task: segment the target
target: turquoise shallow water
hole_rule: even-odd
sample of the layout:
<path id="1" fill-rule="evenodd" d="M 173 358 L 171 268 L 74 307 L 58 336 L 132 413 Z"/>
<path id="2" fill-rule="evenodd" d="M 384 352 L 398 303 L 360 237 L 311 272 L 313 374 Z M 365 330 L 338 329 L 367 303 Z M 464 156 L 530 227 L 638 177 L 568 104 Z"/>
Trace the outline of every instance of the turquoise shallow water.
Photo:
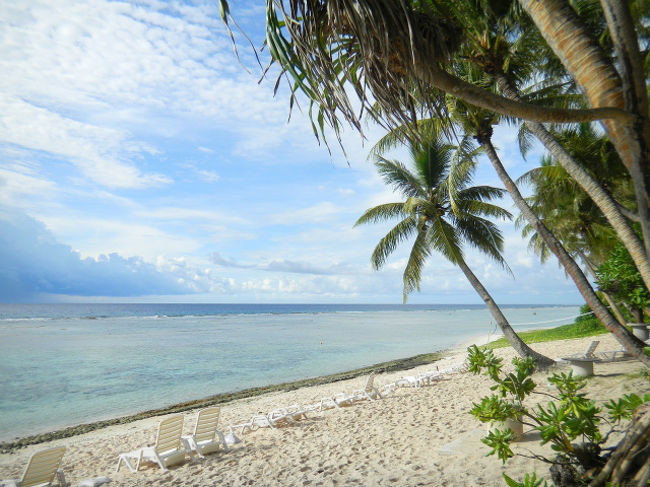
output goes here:
<path id="1" fill-rule="evenodd" d="M 241 389 L 339 372 L 389 360 L 450 348 L 475 336 L 496 332 L 491 316 L 483 307 L 472 306 L 232 305 L 0 305 L 0 441 L 100 419 L 104 419 Z M 503 309 L 515 329 L 541 328 L 572 322 L 580 309 L 576 307 L 512 307 Z"/>

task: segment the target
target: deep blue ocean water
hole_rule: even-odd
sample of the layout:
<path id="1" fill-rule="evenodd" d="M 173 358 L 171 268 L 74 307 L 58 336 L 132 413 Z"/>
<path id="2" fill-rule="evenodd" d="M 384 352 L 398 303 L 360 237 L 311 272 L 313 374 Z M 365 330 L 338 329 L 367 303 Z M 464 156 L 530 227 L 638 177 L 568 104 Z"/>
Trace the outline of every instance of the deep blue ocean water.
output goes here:
<path id="1" fill-rule="evenodd" d="M 485 307 L 468 305 L 197 304 L 0 304 L 0 441 L 106 418 L 119 416 L 236 390 L 340 372 L 389 360 L 447 349 L 475 337 L 499 332 Z M 503 310 L 515 329 L 543 328 L 570 323 L 579 312 L 578 306 L 552 306 L 546 307 L 504 306 Z"/>

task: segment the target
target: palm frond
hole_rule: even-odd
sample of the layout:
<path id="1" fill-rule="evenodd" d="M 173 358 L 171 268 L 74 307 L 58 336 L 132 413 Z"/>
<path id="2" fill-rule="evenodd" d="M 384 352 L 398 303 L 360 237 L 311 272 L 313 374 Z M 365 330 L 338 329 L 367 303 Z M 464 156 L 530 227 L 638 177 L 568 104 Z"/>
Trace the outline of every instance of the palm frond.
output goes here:
<path id="1" fill-rule="evenodd" d="M 407 169 L 404 165 L 397 161 L 392 161 L 381 157 L 375 164 L 380 175 L 386 184 L 401 192 L 404 196 L 409 197 L 421 196 L 423 193 L 422 182 L 418 176 Z"/>
<path id="2" fill-rule="evenodd" d="M 303 0 L 267 0 L 267 43 L 272 56 L 300 86 L 307 96 L 323 106 L 323 121 L 332 126 L 339 117 L 361 132 L 360 114 L 365 111 L 389 127 L 408 126 L 423 113 L 434 113 L 444 118 L 443 98 L 422 81 L 422 70 L 429 66 L 434 73 L 438 62 L 449 59 L 461 41 L 460 28 L 453 19 L 441 14 L 435 2 L 413 3 L 409 0 L 316 0 L 307 2 Z M 361 102 L 361 109 L 347 94 L 354 93 Z"/>
<path id="3" fill-rule="evenodd" d="M 520 124 L 517 136 L 520 153 L 521 153 L 524 160 L 526 160 L 526 156 L 533 145 L 534 140 L 535 140 L 534 136 L 526 124 Z"/>
<path id="4" fill-rule="evenodd" d="M 506 193 L 505 189 L 482 185 L 480 186 L 474 186 L 460 190 L 458 193 L 459 200 L 468 201 L 488 201 L 504 197 Z"/>
<path id="5" fill-rule="evenodd" d="M 477 217 L 469 219 L 458 220 L 455 225 L 458 230 L 466 241 L 471 242 L 473 247 L 475 247 L 485 254 L 489 256 L 512 275 L 512 272 L 502 255 L 503 245 L 503 238 L 502 233 L 494 223 L 488 220 Z"/>
<path id="6" fill-rule="evenodd" d="M 378 270 L 385 264 L 386 260 L 392 253 L 400 243 L 408 239 L 417 229 L 417 223 L 415 218 L 411 217 L 407 217 L 392 228 L 379 242 L 375 248 L 371 256 L 371 262 L 374 269 Z"/>
<path id="7" fill-rule="evenodd" d="M 354 226 L 363 225 L 361 224 L 377 223 L 392 220 L 396 218 L 403 218 L 409 215 L 404 209 L 404 203 L 398 202 L 390 203 L 382 204 L 366 210 L 362 216 L 355 222 Z"/>
<path id="8" fill-rule="evenodd" d="M 497 205 L 482 201 L 476 200 L 464 200 L 462 206 L 458 206 L 458 211 L 453 213 L 457 219 L 471 219 L 480 216 L 496 218 L 506 220 L 512 220 L 513 216 L 509 211 Z"/>
<path id="9" fill-rule="evenodd" d="M 459 234 L 451 224 L 437 215 L 430 220 L 430 227 L 428 230 L 429 239 L 434 249 L 442 254 L 445 258 L 453 263 L 457 263 L 463 258 L 463 254 L 461 244 L 461 240 Z"/>
<path id="10" fill-rule="evenodd" d="M 409 257 L 403 275 L 403 302 L 406 303 L 408 294 L 415 290 L 420 290 L 421 273 L 426 260 L 430 255 L 430 251 L 427 239 L 427 232 L 421 229 L 418 233 L 410 252 Z"/>

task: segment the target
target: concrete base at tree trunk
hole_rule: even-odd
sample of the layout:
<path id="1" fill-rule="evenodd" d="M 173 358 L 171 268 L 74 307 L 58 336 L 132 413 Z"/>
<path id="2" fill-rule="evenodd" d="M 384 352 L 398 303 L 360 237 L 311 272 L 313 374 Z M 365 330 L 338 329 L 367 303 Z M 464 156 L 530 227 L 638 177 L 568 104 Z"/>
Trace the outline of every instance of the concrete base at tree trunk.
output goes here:
<path id="1" fill-rule="evenodd" d="M 638 338 L 643 341 L 647 341 L 650 335 L 648 328 L 648 325 L 644 323 L 627 323 L 632 329 L 632 333 Z"/>
<path id="2" fill-rule="evenodd" d="M 596 359 L 590 358 L 565 358 L 566 361 L 569 362 L 572 368 L 573 376 L 578 377 L 583 377 L 592 376 L 594 373 L 593 365 Z"/>

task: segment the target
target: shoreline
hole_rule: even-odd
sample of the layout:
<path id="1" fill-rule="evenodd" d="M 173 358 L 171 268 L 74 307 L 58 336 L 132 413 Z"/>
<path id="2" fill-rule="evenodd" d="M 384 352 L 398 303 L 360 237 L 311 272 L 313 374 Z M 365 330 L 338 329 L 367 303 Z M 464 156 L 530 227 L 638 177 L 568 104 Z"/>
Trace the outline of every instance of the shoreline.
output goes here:
<path id="1" fill-rule="evenodd" d="M 380 373 L 393 372 L 411 369 L 418 366 L 427 365 L 448 357 L 474 343 L 482 345 L 484 340 L 488 339 L 489 335 L 483 335 L 463 342 L 452 348 L 379 363 L 347 371 L 288 382 L 248 388 L 238 391 L 220 393 L 203 398 L 192 400 L 118 417 L 84 423 L 50 431 L 24 436 L 8 441 L 0 441 L 0 454 L 12 453 L 21 448 L 60 439 L 69 438 L 116 425 L 125 424 L 166 414 L 183 412 L 215 405 L 224 405 L 238 400 L 251 398 L 274 392 L 286 392 L 306 387 L 328 384 L 356 378 L 371 372 Z"/>
<path id="2" fill-rule="evenodd" d="M 348 486 L 387 485 L 394 487 L 472 485 L 503 485 L 502 473 L 519 480 L 524 473 L 536 472 L 539 477 L 549 481 L 548 464 L 531 455 L 545 456 L 551 453 L 549 446 L 541 444 L 539 433 L 532 429 L 525 431 L 522 440 L 511 445 L 517 456 L 504 464 L 494 456 L 488 457 L 489 448 L 481 442 L 487 427 L 468 412 L 474 404 L 492 393 L 493 381 L 487 376 L 460 372 L 452 372 L 434 383 L 419 388 L 397 387 L 379 400 L 358 402 L 344 407 L 315 411 L 293 423 L 238 433 L 239 441 L 228 449 L 193 462 L 187 461 L 164 472 L 155 464 L 146 463 L 135 473 L 126 468 L 116 471 L 116 462 L 120 454 L 151 443 L 155 437 L 159 422 L 170 415 L 165 413 L 126 424 L 117 424 L 66 439 L 58 439 L 0 454 L 0 478 L 18 478 L 33 453 L 51 447 L 66 447 L 61 467 L 70 485 L 101 476 L 109 476 L 115 484 L 133 487 L 164 487 L 170 485 L 220 485 L 224 487 L 251 485 L 262 487 Z M 331 382 L 301 387 L 296 382 L 280 385 L 277 390 L 230 402 L 220 409 L 219 425 L 222 431 L 255 415 L 291 404 L 309 405 L 342 392 L 356 390 L 366 381 L 363 376 Z M 634 360 L 596 363 L 593 377 L 586 381 L 584 392 L 600 406 L 625 394 L 649 390 L 650 385 L 642 374 L 643 364 Z M 446 356 L 434 364 L 427 364 L 433 357 L 420 357 L 421 364 L 403 372 L 404 361 L 396 361 L 360 369 L 359 373 L 383 366 L 396 371 L 378 374 L 375 384 L 378 388 L 396 382 L 402 377 L 443 369 L 462 363 L 467 356 L 463 349 L 454 349 L 439 354 Z M 551 358 L 562 357 L 585 351 L 593 336 L 536 343 L 533 349 Z M 526 408 L 536 408 L 554 394 L 554 386 L 546 380 L 551 372 L 566 373 L 571 367 L 559 363 L 553 371 L 537 371 L 533 378 L 539 393 L 526 398 Z M 190 434 L 196 423 L 197 409 L 182 413 L 184 434 Z M 516 353 L 510 346 L 494 350 L 508 368 Z M 613 335 L 598 337 L 602 350 L 613 350 L 620 346 Z M 612 436 L 606 447 L 614 445 L 620 438 Z M 304 383 L 313 382 L 317 379 L 305 379 Z"/>

